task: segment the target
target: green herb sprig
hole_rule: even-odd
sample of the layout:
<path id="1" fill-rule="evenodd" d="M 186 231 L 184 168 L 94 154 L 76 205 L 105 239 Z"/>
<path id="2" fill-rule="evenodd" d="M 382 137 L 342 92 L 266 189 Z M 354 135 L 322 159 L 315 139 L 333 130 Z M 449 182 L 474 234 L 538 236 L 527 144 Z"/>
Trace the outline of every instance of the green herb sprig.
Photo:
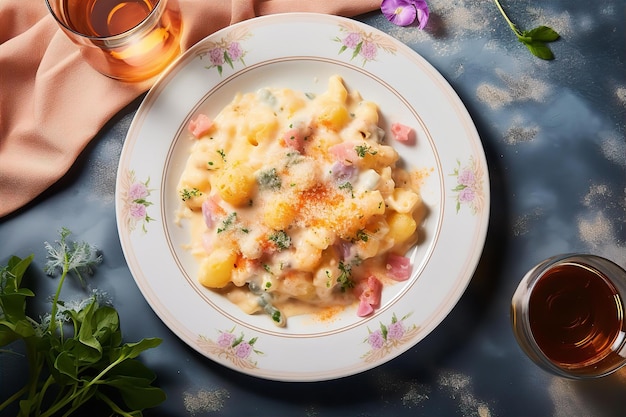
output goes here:
<path id="1" fill-rule="evenodd" d="M 545 60 L 550 60 L 554 59 L 554 55 L 549 47 L 547 43 L 553 42 L 559 39 L 560 35 L 556 31 L 549 27 L 541 25 L 529 31 L 520 31 L 516 26 L 509 18 L 503 8 L 499 0 L 493 0 L 509 26 L 515 34 L 518 40 L 526 46 L 533 55 Z"/>
<path id="2" fill-rule="evenodd" d="M 95 266 L 101 262 L 101 258 L 93 246 L 86 243 L 68 244 L 69 229 L 63 228 L 60 233 L 61 237 L 55 246 L 45 242 L 48 258 L 44 271 L 50 275 L 60 274 L 60 279 L 52 301 L 51 312 L 38 321 L 26 315 L 26 301 L 36 295 L 31 290 L 22 286 L 24 274 L 34 259 L 34 254 L 24 259 L 13 255 L 6 266 L 0 267 L 0 349 L 21 340 L 25 346 L 29 369 L 28 382 L 0 405 L 0 413 L 15 402 L 19 402 L 18 417 L 34 416 L 47 417 L 58 415 L 70 416 L 92 399 L 100 400 L 108 406 L 114 414 L 129 417 L 140 417 L 144 409 L 153 407 L 165 400 L 165 393 L 159 388 L 152 385 L 156 375 L 142 363 L 136 359 L 141 352 L 159 345 L 162 341 L 157 338 L 147 338 L 135 343 L 122 343 L 119 315 L 96 291 L 80 303 L 66 303 L 60 299 L 61 290 L 68 275 L 76 275 L 84 286 L 83 274 L 91 274 Z M 0 350 L 0 355 L 13 353 L 10 349 Z"/>

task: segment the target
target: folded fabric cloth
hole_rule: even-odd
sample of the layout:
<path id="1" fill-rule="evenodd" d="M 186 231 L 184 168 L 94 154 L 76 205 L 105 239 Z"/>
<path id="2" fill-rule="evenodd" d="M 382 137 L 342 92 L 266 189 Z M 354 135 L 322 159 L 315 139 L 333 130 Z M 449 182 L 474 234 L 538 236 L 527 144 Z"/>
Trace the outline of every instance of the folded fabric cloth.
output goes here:
<path id="1" fill-rule="evenodd" d="M 1 0 L 0 5 L 0 18 L 3 23 L 0 29 L 0 218 L 13 212 L 34 199 L 63 176 L 70 168 L 78 156 L 108 120 L 150 87 L 149 82 L 127 83 L 116 81 L 98 73 L 83 61 L 77 48 L 60 29 L 48 10 L 43 0 Z M 185 50 L 206 36 L 228 25 L 257 16 L 287 12 L 316 12 L 351 17 L 380 8 L 380 0 L 317 0 L 313 1 L 289 0 L 179 0 L 183 23 L 182 49 Z"/>

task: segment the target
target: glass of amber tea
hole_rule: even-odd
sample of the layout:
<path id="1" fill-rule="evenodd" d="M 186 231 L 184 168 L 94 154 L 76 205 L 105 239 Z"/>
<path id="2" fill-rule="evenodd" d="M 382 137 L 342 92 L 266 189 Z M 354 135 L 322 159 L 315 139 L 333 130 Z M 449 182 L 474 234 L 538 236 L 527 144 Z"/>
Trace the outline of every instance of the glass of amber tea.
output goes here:
<path id="1" fill-rule="evenodd" d="M 112 78 L 129 82 L 143 81 L 156 76 L 172 62 L 181 52 L 180 39 L 182 26 L 178 0 L 45 0 L 50 11 L 68 37 L 78 46 L 85 60 L 99 72 Z"/>
<path id="2" fill-rule="evenodd" d="M 524 276 L 512 298 L 511 319 L 515 336 L 523 350 L 534 362 L 553 374 L 572 379 L 585 379 L 602 377 L 614 372 L 626 364 L 626 323 L 625 319 L 626 285 L 626 271 L 613 262 L 599 256 L 582 254 L 566 254 L 550 258 L 535 266 Z"/>

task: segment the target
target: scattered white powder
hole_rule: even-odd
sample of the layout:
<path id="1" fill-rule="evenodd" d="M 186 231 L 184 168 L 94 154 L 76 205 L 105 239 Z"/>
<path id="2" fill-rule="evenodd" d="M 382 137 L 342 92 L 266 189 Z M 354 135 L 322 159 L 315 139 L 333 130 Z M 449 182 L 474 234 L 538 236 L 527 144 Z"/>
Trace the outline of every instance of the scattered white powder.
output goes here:
<path id="1" fill-rule="evenodd" d="M 219 411 L 224 407 L 225 402 L 230 396 L 229 392 L 224 389 L 220 389 L 209 391 L 202 389 L 194 393 L 186 392 L 183 397 L 184 406 L 188 412 L 192 415 L 203 413 Z"/>
<path id="2" fill-rule="evenodd" d="M 511 127 L 507 131 L 504 136 L 504 142 L 510 145 L 515 145 L 520 143 L 527 142 L 534 140 L 540 130 L 538 125 L 534 124 L 531 125 L 529 122 L 525 122 L 519 118 L 516 118 L 513 122 Z"/>
<path id="3" fill-rule="evenodd" d="M 435 9 L 435 12 L 439 13 L 445 23 L 446 29 L 457 32 L 462 31 L 485 32 L 490 27 L 488 19 L 488 14 L 484 13 L 484 4 L 479 6 L 462 2 L 445 2 L 445 6 L 442 7 L 441 10 Z"/>
<path id="4" fill-rule="evenodd" d="M 626 258 L 624 255 L 626 252 L 626 242 L 617 240 L 612 222 L 603 212 L 597 212 L 593 218 L 580 218 L 578 221 L 578 230 L 580 239 L 589 247 L 589 252 L 606 258 L 625 268 L 626 268 Z"/>
<path id="5" fill-rule="evenodd" d="M 442 389 L 448 390 L 452 399 L 458 400 L 458 406 L 463 416 L 468 417 L 492 417 L 490 409 L 488 405 L 476 398 L 472 392 L 471 379 L 469 376 L 453 372 L 443 372 L 439 375 L 438 384 Z"/>
<path id="6" fill-rule="evenodd" d="M 601 414 L 598 410 L 594 410 L 592 401 L 584 401 L 585 397 L 578 394 L 576 389 L 573 388 L 572 382 L 562 378 L 554 377 L 548 387 L 548 392 L 554 405 L 554 413 L 551 417 L 564 417 L 587 416 L 597 416 Z"/>
<path id="7" fill-rule="evenodd" d="M 429 394 L 430 390 L 428 386 L 420 384 L 409 384 L 407 392 L 402 396 L 402 401 L 403 405 L 409 408 L 420 405 L 420 404 L 429 399 Z"/>
<path id="8" fill-rule="evenodd" d="M 546 9 L 533 7 L 529 9 L 529 14 L 534 18 L 532 24 L 528 23 L 528 28 L 532 28 L 541 25 L 547 26 L 552 28 L 564 38 L 571 38 L 574 33 L 573 27 L 577 27 L 575 28 L 580 31 L 582 22 L 577 22 L 576 26 L 573 23 L 570 14 L 566 11 L 558 15 L 546 14 Z"/>
<path id="9" fill-rule="evenodd" d="M 498 109 L 511 103 L 517 101 L 535 101 L 540 102 L 545 100 L 550 94 L 552 89 L 550 85 L 538 79 L 533 78 L 527 74 L 517 75 L 508 74 L 502 70 L 497 69 L 496 72 L 499 77 L 504 83 L 504 87 L 500 87 L 485 83 L 482 84 L 477 87 L 477 96 L 479 100 L 485 102 L 493 109 Z"/>
<path id="10" fill-rule="evenodd" d="M 598 212 L 594 218 L 588 219 L 580 219 L 578 223 L 578 228 L 581 239 L 586 243 L 594 247 L 613 241 L 615 237 L 613 231 L 612 223 L 602 212 Z"/>
<path id="11" fill-rule="evenodd" d="M 615 133 L 610 133 L 600 132 L 599 134 L 601 141 L 601 149 L 603 154 L 608 160 L 621 166 L 626 168 L 626 140 Z"/>
<path id="12" fill-rule="evenodd" d="M 484 83 L 477 87 L 477 98 L 481 101 L 489 105 L 492 109 L 496 110 L 502 107 L 511 103 L 513 99 L 509 91 Z"/>
<path id="13" fill-rule="evenodd" d="M 315 408 L 314 406 L 308 406 L 306 410 L 306 416 L 309 417 L 316 417 L 320 414 L 319 413 Z"/>
<path id="14" fill-rule="evenodd" d="M 622 106 L 626 107 L 626 87 L 618 87 L 615 93 Z"/>
<path id="15" fill-rule="evenodd" d="M 583 200 L 583 204 L 588 207 L 598 207 L 606 203 L 606 199 L 612 196 L 611 190 L 609 188 L 606 184 L 597 184 L 590 187 L 588 193 L 584 196 Z"/>
<path id="16" fill-rule="evenodd" d="M 513 236 L 519 236 L 524 235 L 529 232 L 536 221 L 542 217 L 543 211 L 541 207 L 536 208 L 530 213 L 525 214 L 516 219 L 513 224 L 513 231 L 512 229 Z"/>

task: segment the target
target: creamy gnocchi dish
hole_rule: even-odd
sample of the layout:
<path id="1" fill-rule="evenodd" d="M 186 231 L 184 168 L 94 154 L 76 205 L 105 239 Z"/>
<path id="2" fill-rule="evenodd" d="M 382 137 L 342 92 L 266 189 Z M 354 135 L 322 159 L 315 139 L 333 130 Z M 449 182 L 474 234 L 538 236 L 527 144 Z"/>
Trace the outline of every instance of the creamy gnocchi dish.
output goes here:
<path id="1" fill-rule="evenodd" d="M 364 100 L 357 91 L 348 91 L 341 76 L 331 76 L 326 92 L 315 95 L 288 89 L 264 88 L 252 93 L 240 93 L 216 115 L 198 114 L 189 122 L 189 134 L 194 143 L 178 184 L 181 205 L 178 218 L 190 221 L 191 234 L 188 248 L 197 260 L 199 283 L 222 294 L 248 314 L 264 312 L 279 326 L 284 326 L 289 316 L 332 308 L 354 306 L 358 316 L 370 315 L 379 307 L 383 287 L 410 278 L 411 264 L 405 253 L 417 240 L 419 225 L 425 212 L 420 196 L 418 173 L 400 167 L 398 153 L 388 142 L 385 131 L 379 126 L 379 108 L 375 102 Z M 398 141 L 412 140 L 413 129 L 395 122 L 390 131 Z"/>

